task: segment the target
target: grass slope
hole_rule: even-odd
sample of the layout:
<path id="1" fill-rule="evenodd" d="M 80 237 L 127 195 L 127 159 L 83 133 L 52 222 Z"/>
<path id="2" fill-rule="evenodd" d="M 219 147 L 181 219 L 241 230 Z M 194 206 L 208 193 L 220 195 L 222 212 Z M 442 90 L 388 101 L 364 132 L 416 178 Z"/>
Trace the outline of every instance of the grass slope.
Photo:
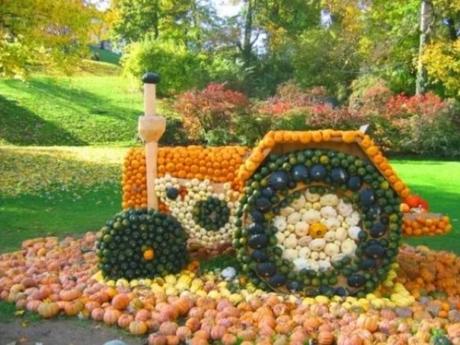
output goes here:
<path id="1" fill-rule="evenodd" d="M 6 79 L 0 80 L 0 143 L 20 145 L 85 145 L 113 143 L 123 144 L 135 142 L 135 137 L 138 117 L 142 110 L 142 95 L 139 88 L 130 84 L 127 80 L 116 75 L 107 75 L 114 69 L 113 65 L 95 62 L 88 62 L 84 67 L 85 71 L 78 76 L 70 77 L 36 75 L 26 81 Z M 96 75 L 100 73 L 106 75 Z"/>
<path id="2" fill-rule="evenodd" d="M 110 217 L 120 210 L 120 187 L 119 178 L 114 178 L 114 162 L 120 165 L 124 149 L 110 147 L 104 148 L 30 148 L 12 147 L 0 148 L 0 159 L 7 163 L 16 154 L 19 169 L 16 179 L 8 164 L 0 165 L 0 232 L 2 240 L 0 244 L 0 252 L 15 250 L 24 239 L 50 234 L 61 236 L 72 233 L 79 233 L 97 229 Z M 454 251 L 460 254 L 460 181 L 454 177 L 460 176 L 460 162 L 419 161 L 409 160 L 394 160 L 393 165 L 407 184 L 417 193 L 428 199 L 434 211 L 449 214 L 453 221 L 454 231 L 445 236 L 427 237 L 405 240 L 413 244 L 425 244 L 435 249 L 444 249 Z M 28 176 L 38 179 L 50 178 L 46 183 L 30 183 L 26 180 Z M 92 181 L 96 181 L 96 174 L 107 178 L 98 178 L 96 186 Z M 59 172 L 55 174 L 46 173 L 46 169 Z M 84 169 L 76 169 L 80 164 Z M 94 176 L 94 178 L 87 178 L 88 174 Z M 60 179 L 63 174 L 67 179 Z"/>

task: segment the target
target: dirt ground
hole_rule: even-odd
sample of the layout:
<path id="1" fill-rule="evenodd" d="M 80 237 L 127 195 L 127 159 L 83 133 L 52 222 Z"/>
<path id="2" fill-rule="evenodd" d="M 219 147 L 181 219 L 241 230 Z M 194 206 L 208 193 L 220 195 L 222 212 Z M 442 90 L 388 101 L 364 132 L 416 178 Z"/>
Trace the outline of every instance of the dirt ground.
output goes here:
<path id="1" fill-rule="evenodd" d="M 40 321 L 27 323 L 20 319 L 15 319 L 10 322 L 0 322 L 0 345 L 102 345 L 108 341 L 117 339 L 122 341 L 128 345 L 141 345 L 145 344 L 145 338 L 139 337 L 134 337 L 115 328 L 110 328 L 100 323 L 86 321 L 72 320 L 61 320 L 63 319 Z"/>

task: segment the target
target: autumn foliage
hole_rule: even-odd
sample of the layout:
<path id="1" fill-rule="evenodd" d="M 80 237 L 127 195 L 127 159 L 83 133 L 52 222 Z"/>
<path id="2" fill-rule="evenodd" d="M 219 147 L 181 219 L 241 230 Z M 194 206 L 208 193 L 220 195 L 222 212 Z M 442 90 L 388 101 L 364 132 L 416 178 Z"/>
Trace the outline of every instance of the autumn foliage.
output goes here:
<path id="1" fill-rule="evenodd" d="M 182 116 L 183 122 L 191 140 L 197 140 L 203 137 L 207 131 L 211 131 L 217 128 L 225 128 L 232 132 L 232 116 L 239 113 L 243 112 L 249 104 L 248 98 L 243 94 L 237 91 L 227 89 L 224 84 L 213 84 L 208 85 L 204 90 L 192 90 L 179 95 L 174 105 L 175 110 Z"/>

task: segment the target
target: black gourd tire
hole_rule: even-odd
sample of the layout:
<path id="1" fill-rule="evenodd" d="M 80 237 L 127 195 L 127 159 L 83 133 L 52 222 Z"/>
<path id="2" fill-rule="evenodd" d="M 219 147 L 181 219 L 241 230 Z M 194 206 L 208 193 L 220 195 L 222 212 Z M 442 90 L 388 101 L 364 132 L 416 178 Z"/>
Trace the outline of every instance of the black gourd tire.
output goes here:
<path id="1" fill-rule="evenodd" d="M 237 215 L 239 218 L 233 242 L 237 257 L 244 271 L 256 285 L 264 289 L 287 293 L 297 291 L 309 296 L 322 295 L 352 295 L 360 297 L 374 290 L 386 277 L 392 263 L 396 257 L 401 237 L 401 225 L 400 200 L 387 181 L 368 160 L 333 150 L 315 149 L 306 149 L 279 155 L 272 154 L 267 157 L 246 185 Z M 359 214 L 360 235 L 356 240 L 356 248 L 352 255 L 331 263 L 331 267 L 325 271 L 308 269 L 294 270 L 294 264 L 285 258 L 276 236 L 280 230 L 273 225 L 273 218 L 277 216 L 281 210 L 291 204 L 303 193 L 309 190 L 321 194 L 326 191 L 348 201 Z"/>
<path id="2" fill-rule="evenodd" d="M 97 254 L 99 258 L 99 266 L 105 279 L 124 279 L 152 278 L 156 276 L 163 276 L 170 273 L 178 273 L 186 264 L 188 259 L 186 247 L 187 241 L 187 236 L 181 225 L 174 217 L 151 210 L 143 209 L 128 209 L 119 213 L 109 220 L 101 230 L 99 239 L 97 243 Z M 150 249 L 154 257 L 145 259 L 144 252 Z"/>

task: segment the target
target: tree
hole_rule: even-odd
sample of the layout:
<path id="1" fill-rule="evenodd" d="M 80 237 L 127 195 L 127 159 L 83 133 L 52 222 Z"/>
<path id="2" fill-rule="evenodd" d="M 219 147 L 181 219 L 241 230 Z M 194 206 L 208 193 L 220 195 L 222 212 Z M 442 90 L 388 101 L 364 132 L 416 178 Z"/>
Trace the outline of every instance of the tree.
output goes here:
<path id="1" fill-rule="evenodd" d="M 96 8 L 82 0 L 25 0 L 19 1 L 8 0 L 0 2 L 0 76 L 23 76 L 34 66 L 39 65 L 56 66 L 68 70 L 72 69 L 86 52 L 89 37 L 88 28 L 95 13 Z"/>
<path id="2" fill-rule="evenodd" d="M 208 1 L 192 0 L 183 0 L 179 1 L 171 0 L 115 0 L 113 7 L 116 12 L 117 10 L 118 17 L 114 24 L 113 30 L 117 38 L 125 40 L 129 42 L 137 42 L 142 40 L 147 37 L 151 37 L 154 39 L 171 39 L 179 41 L 189 46 L 191 49 L 200 50 L 206 42 L 208 30 L 215 29 L 213 22 L 215 14 L 212 6 Z"/>
<path id="3" fill-rule="evenodd" d="M 416 88 L 416 94 L 419 95 L 424 93 L 426 84 L 426 73 L 425 69 L 423 65 L 423 56 L 425 48 L 427 43 L 428 37 L 433 25 L 433 20 L 432 15 L 433 9 L 432 4 L 430 0 L 421 0 L 420 15 L 420 39 L 418 61 L 417 69 Z"/>

